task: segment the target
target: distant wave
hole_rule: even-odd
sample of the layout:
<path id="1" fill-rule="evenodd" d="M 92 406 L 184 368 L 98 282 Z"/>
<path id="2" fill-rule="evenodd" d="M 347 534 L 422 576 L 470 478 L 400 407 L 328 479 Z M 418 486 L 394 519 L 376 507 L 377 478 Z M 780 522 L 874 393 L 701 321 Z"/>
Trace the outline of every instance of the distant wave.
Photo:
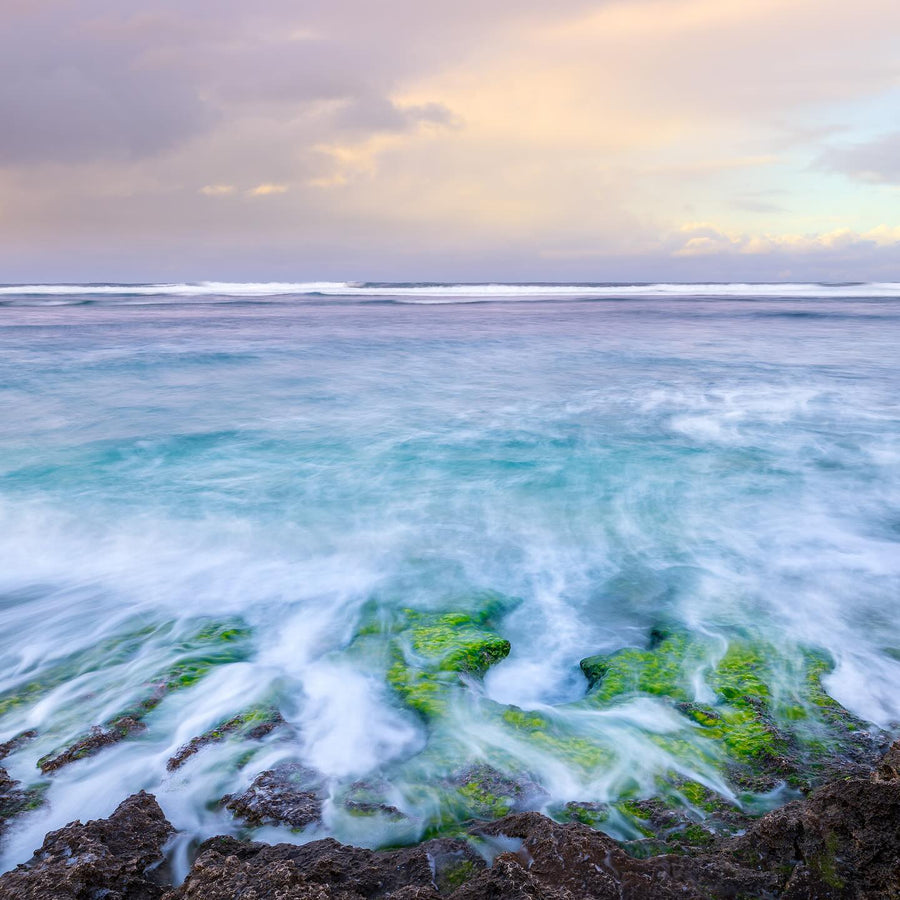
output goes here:
<path id="1" fill-rule="evenodd" d="M 447 303 L 560 298 L 604 299 L 630 298 L 708 298 L 712 299 L 795 298 L 900 298 L 900 283 L 890 282 L 830 284 L 822 283 L 597 283 L 593 284 L 437 283 L 287 282 L 243 283 L 206 281 L 194 283 L 124 284 L 36 284 L 0 286 L 0 296 L 17 297 L 141 297 L 145 296 L 250 298 L 320 296 L 356 298 L 388 298 L 407 303 Z"/>

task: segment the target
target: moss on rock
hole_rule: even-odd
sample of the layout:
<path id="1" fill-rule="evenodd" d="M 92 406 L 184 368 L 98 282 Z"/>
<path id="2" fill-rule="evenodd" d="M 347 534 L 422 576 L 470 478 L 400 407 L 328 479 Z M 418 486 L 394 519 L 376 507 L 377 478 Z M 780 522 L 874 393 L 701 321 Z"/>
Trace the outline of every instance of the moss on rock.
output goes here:
<path id="1" fill-rule="evenodd" d="M 403 702 L 427 719 L 435 719 L 444 713 L 455 690 L 462 684 L 461 677 L 482 678 L 489 668 L 509 655 L 510 643 L 495 631 L 497 618 L 514 605 L 514 601 L 489 592 L 469 599 L 468 608 L 430 612 L 404 609 L 389 622 L 369 610 L 362 622 L 351 647 L 358 652 L 372 652 L 372 645 L 381 646 L 386 657 L 386 680 Z"/>

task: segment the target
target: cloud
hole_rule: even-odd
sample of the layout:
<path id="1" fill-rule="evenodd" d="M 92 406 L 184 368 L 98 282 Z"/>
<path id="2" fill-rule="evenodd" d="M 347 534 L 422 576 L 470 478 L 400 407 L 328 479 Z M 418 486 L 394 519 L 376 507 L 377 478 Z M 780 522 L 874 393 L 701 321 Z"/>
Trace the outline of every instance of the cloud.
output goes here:
<path id="1" fill-rule="evenodd" d="M 288 186 L 283 184 L 269 183 L 262 183 L 247 191 L 248 195 L 255 197 L 283 194 L 288 191 Z"/>
<path id="2" fill-rule="evenodd" d="M 233 194 L 236 189 L 234 185 L 226 184 L 213 184 L 204 186 L 200 189 L 200 193 L 206 196 L 224 196 Z"/>
<path id="3" fill-rule="evenodd" d="M 183 266 L 182 277 L 300 276 L 407 278 L 611 278 L 764 272 L 772 260 L 800 259 L 850 278 L 895 265 L 896 198 L 859 182 L 897 183 L 898 136 L 871 141 L 873 108 L 883 115 L 900 72 L 894 37 L 900 27 L 897 0 L 758 0 L 472 0 L 386 0 L 375 7 L 367 0 L 191 0 L 159 0 L 150 7 L 132 0 L 7 0 L 0 40 L 0 260 L 6 278 L 74 277 L 74 270 L 104 280 L 111 261 L 145 261 L 134 277 L 152 278 L 160 265 Z M 717 223 L 682 231 L 683 220 Z"/>
<path id="4" fill-rule="evenodd" d="M 831 147 L 820 156 L 819 163 L 823 168 L 842 173 L 856 180 L 878 184 L 893 184 L 900 185 L 900 132 L 893 132 L 871 141 L 840 147 Z"/>
<path id="5" fill-rule="evenodd" d="M 838 252 L 845 253 L 867 252 L 876 249 L 900 250 L 900 226 L 891 226 L 883 224 L 862 232 L 847 228 L 836 229 L 830 232 L 805 234 L 765 234 L 757 235 L 730 231 L 708 224 L 687 224 L 668 240 L 673 246 L 672 255 L 676 257 L 688 257 L 729 254 L 754 255 L 812 255 Z"/>
<path id="6" fill-rule="evenodd" d="M 191 84 L 183 79 L 179 67 L 155 66 L 145 58 L 155 46 L 150 33 L 122 35 L 113 40 L 85 26 L 85 20 L 104 6 L 92 0 L 74 6 L 36 0 L 33 6 L 3 24 L 0 42 L 0 165 L 41 163 L 48 161 L 79 161 L 97 158 L 126 159 L 150 156 L 170 148 L 213 125 L 218 113 L 200 98 Z"/>

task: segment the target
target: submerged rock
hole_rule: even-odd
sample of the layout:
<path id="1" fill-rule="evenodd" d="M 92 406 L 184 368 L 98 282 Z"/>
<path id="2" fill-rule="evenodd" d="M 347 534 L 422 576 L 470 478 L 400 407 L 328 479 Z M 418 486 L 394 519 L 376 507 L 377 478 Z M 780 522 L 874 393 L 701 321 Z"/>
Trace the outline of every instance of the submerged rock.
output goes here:
<path id="1" fill-rule="evenodd" d="M 535 812 L 521 812 L 471 828 L 467 840 L 439 839 L 401 850 L 375 851 L 342 845 L 330 838 L 302 845 L 251 843 L 231 837 L 214 837 L 201 845 L 185 883 L 163 894 L 151 870 L 172 830 L 152 796 L 142 792 L 126 800 L 109 819 L 73 824 L 49 834 L 32 862 L 0 877 L 0 900 L 101 900 L 429 900 L 750 900 L 895 900 L 900 894 L 900 748 L 898 741 L 870 776 L 842 778 L 749 824 L 743 836 L 713 839 L 711 845 L 691 855 L 673 853 L 635 859 L 612 838 L 578 822 L 561 824 Z M 473 846 L 499 853 L 489 866 Z"/>
<path id="2" fill-rule="evenodd" d="M 482 819 L 496 818 L 531 807 L 538 800 L 547 796 L 545 791 L 538 784 L 527 777 L 513 778 L 486 764 L 478 764 L 469 767 L 456 775 L 453 780 L 457 793 L 464 803 L 469 818 Z"/>
<path id="3" fill-rule="evenodd" d="M 107 727 L 95 726 L 88 733 L 64 750 L 55 754 L 49 754 L 39 759 L 37 764 L 43 774 L 51 773 L 80 759 L 91 756 L 106 747 L 122 741 L 132 733 L 143 731 L 146 727 L 141 721 L 130 716 L 125 716 L 112 720 Z"/>
<path id="4" fill-rule="evenodd" d="M 109 818 L 82 823 L 77 821 L 48 834 L 31 862 L 0 876 L 0 900 L 102 900 L 156 900 L 163 892 L 163 887 L 154 880 L 151 867 L 162 859 L 162 847 L 174 831 L 151 794 L 141 792 L 126 799 Z"/>
<path id="5" fill-rule="evenodd" d="M 254 708 L 237 715 L 191 740 L 177 751 L 167 762 L 167 771 L 176 771 L 190 758 L 207 745 L 224 742 L 230 735 L 240 735 L 252 740 L 260 740 L 286 722 L 278 710 L 269 708 Z"/>
<path id="6" fill-rule="evenodd" d="M 240 794 L 227 795 L 221 799 L 224 806 L 249 825 L 255 827 L 263 825 L 285 825 L 292 828 L 301 829 L 320 819 L 324 797 L 321 780 L 316 772 L 299 764 L 287 763 L 263 772 L 256 777 L 248 788 Z"/>
<path id="7" fill-rule="evenodd" d="M 156 708 L 170 693 L 191 687 L 207 675 L 216 666 L 242 660 L 248 655 L 251 632 L 238 618 L 219 622 L 208 622 L 198 629 L 190 638 L 179 645 L 182 655 L 170 668 L 153 676 L 145 685 L 146 694 L 133 706 L 101 725 L 96 725 L 66 748 L 46 755 L 37 761 L 38 766 L 45 775 L 93 754 L 147 728 L 144 718 Z"/>
<path id="8" fill-rule="evenodd" d="M 1 839 L 11 819 L 20 814 L 40 806 L 43 800 L 44 790 L 40 787 L 35 787 L 23 789 L 18 781 L 12 779 L 4 768 L 0 768 L 0 837 Z"/>
<path id="9" fill-rule="evenodd" d="M 504 659 L 510 652 L 510 643 L 495 630 L 498 622 L 519 601 L 491 592 L 484 592 L 470 597 L 440 612 L 426 612 L 410 609 L 401 610 L 398 615 L 385 620 L 375 609 L 365 617 L 351 645 L 351 653 L 381 658 L 384 662 L 387 683 L 401 701 L 429 721 L 437 720 L 446 710 L 452 698 L 466 679 L 479 679 L 494 665 Z"/>
<path id="10" fill-rule="evenodd" d="M 27 730 L 0 744 L 0 760 L 2 760 L 11 753 L 15 751 L 37 737 L 37 732 L 34 730 Z"/>
<path id="11" fill-rule="evenodd" d="M 828 776 L 860 765 L 868 767 L 876 756 L 878 744 L 859 721 L 826 693 L 820 680 L 833 668 L 833 661 L 823 653 L 806 649 L 793 658 L 783 658 L 772 645 L 734 635 L 723 652 L 721 643 L 674 628 L 653 629 L 646 649 L 626 648 L 606 656 L 587 657 L 580 664 L 589 685 L 584 705 L 605 707 L 643 695 L 670 704 L 726 763 L 724 773 L 740 788 L 763 792 L 786 780 L 793 787 L 806 791 Z"/>

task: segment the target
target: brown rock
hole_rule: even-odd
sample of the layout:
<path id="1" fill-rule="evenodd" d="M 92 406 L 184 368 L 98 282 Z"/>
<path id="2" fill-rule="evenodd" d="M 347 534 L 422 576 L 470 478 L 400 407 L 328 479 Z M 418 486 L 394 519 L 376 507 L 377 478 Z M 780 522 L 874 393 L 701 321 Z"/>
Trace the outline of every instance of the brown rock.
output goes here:
<path id="1" fill-rule="evenodd" d="M 19 782 L 11 778 L 5 768 L 0 768 L 0 837 L 8 826 L 9 820 L 39 801 L 39 792 L 22 790 Z"/>
<path id="2" fill-rule="evenodd" d="M 266 824 L 285 825 L 294 828 L 303 828 L 320 818 L 323 798 L 321 781 L 315 772 L 299 764 L 287 763 L 263 772 L 255 778 L 247 790 L 240 794 L 226 796 L 221 799 L 226 808 L 253 827 Z"/>
<path id="3" fill-rule="evenodd" d="M 251 727 L 247 728 L 248 718 L 246 714 L 240 714 L 224 722 L 215 728 L 193 738 L 181 748 L 167 761 L 167 770 L 174 771 L 181 767 L 186 761 L 206 746 L 224 741 L 229 735 L 243 731 L 248 738 L 254 740 L 260 740 L 278 727 L 284 724 L 284 720 L 279 711 L 273 710 L 267 717 L 259 721 Z"/>
<path id="4" fill-rule="evenodd" d="M 112 900 L 158 900 L 163 890 L 148 873 L 148 869 L 162 858 L 162 847 L 173 831 L 153 796 L 142 791 L 126 799 L 108 819 L 93 820 L 83 824 L 77 821 L 48 834 L 31 862 L 0 876 L 0 900 Z"/>
<path id="5" fill-rule="evenodd" d="M 33 739 L 37 736 L 36 730 L 29 730 L 20 733 L 9 740 L 0 744 L 0 760 L 4 759 L 8 755 Z"/>
<path id="6" fill-rule="evenodd" d="M 130 716 L 124 716 L 114 720 L 106 727 L 94 726 L 89 733 L 58 754 L 43 757 L 37 762 L 41 772 L 45 774 L 53 772 L 80 759 L 93 755 L 105 747 L 120 742 L 131 734 L 146 729 L 144 723 Z"/>
<path id="7" fill-rule="evenodd" d="M 384 852 L 373 851 L 342 845 L 330 838 L 300 846 L 283 844 L 269 845 L 241 842 L 231 838 L 214 838 L 200 846 L 198 856 L 185 883 L 165 896 L 164 900 L 232 900 L 236 897 L 258 900 L 346 900 L 389 897 L 393 900 L 438 900 L 437 885 L 454 863 L 467 862 L 473 872 L 484 867 L 484 862 L 462 841 L 436 840 L 406 849 Z"/>

